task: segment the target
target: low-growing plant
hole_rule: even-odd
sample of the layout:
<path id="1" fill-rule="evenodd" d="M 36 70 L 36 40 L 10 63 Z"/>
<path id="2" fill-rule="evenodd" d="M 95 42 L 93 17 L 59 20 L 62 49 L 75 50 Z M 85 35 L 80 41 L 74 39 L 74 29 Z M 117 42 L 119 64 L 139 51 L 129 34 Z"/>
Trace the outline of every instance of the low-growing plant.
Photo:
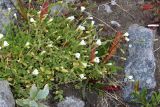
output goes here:
<path id="1" fill-rule="evenodd" d="M 50 11 L 45 9 L 50 5 L 45 2 L 40 11 L 34 10 L 29 10 L 27 14 L 27 21 L 19 20 L 21 23 L 18 25 L 11 25 L 7 27 L 7 32 L 4 37 L 1 33 L 0 44 L 0 78 L 9 80 L 11 86 L 14 93 L 15 98 L 20 98 L 28 96 L 28 92 L 32 84 L 36 84 L 40 89 L 47 83 L 52 90 L 56 90 L 54 94 L 59 96 L 55 98 L 58 98 L 62 99 L 60 88 L 59 86 L 64 84 L 68 84 L 70 83 L 78 87 L 82 87 L 83 83 L 90 80 L 102 80 L 108 76 L 113 74 L 117 71 L 118 67 L 115 66 L 114 63 L 106 63 L 102 61 L 108 51 L 110 44 L 110 40 L 102 39 L 98 36 L 99 26 L 95 24 L 92 16 L 86 16 L 84 13 L 85 7 L 81 6 L 79 9 L 75 6 L 71 6 L 71 11 L 69 11 L 67 16 L 60 15 L 58 16 L 50 16 L 48 12 Z M 79 86 L 75 85 L 79 83 Z"/>
<path id="2" fill-rule="evenodd" d="M 18 99 L 16 100 L 16 104 L 22 107 L 47 107 L 47 106 L 41 103 L 41 101 L 46 99 L 49 93 L 49 89 L 48 84 L 45 85 L 43 89 L 43 90 L 37 88 L 35 84 L 33 85 L 32 86 L 30 90 L 29 97 L 30 98 L 24 99 Z"/>
<path id="3" fill-rule="evenodd" d="M 160 93 L 158 92 L 153 92 L 151 96 L 152 97 L 148 97 L 148 92 L 146 88 L 143 88 L 145 89 L 141 89 L 143 90 L 139 92 L 140 91 L 136 91 L 132 94 L 133 98 L 133 102 L 141 104 L 141 107 L 158 107 L 158 106 L 160 103 Z"/>

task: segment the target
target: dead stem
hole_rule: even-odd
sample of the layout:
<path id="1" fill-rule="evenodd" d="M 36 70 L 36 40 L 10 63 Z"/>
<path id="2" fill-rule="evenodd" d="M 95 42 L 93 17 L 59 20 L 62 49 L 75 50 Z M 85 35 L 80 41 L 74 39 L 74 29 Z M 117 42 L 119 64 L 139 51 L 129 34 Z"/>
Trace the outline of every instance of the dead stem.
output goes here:
<path id="1" fill-rule="evenodd" d="M 135 20 L 136 18 L 125 9 L 123 7 L 116 3 L 115 5 L 120 8 L 120 9 L 126 13 L 130 16 L 131 16 L 131 18 Z M 106 4 L 111 4 L 111 2 L 107 2 Z M 98 10 L 99 10 L 99 6 L 103 6 L 101 5 L 98 6 Z"/>
<path id="2" fill-rule="evenodd" d="M 155 48 L 154 52 L 158 51 L 160 48 L 160 47 L 156 49 Z"/>
<path id="3" fill-rule="evenodd" d="M 132 19 L 135 19 L 135 17 L 122 7 L 120 5 L 116 4 L 116 6 L 117 6 L 122 10 L 132 17 Z"/>
<path id="4" fill-rule="evenodd" d="M 121 98 L 117 95 L 114 95 L 107 92 L 105 92 L 108 97 L 109 95 L 109 97 L 114 99 L 120 103 L 126 106 L 125 102 L 124 104 Z"/>

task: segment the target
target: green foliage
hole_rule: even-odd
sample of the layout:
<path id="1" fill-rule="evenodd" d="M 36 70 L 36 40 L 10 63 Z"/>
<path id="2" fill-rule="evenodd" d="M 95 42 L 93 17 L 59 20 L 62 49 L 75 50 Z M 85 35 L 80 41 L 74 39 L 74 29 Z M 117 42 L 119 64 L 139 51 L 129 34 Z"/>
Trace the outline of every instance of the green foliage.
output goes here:
<path id="1" fill-rule="evenodd" d="M 67 13 L 73 15 L 75 12 L 74 17 L 66 16 L 51 16 L 47 15 L 42 21 L 38 15 L 36 10 L 30 10 L 27 17 L 27 22 L 19 20 L 22 23 L 19 25 L 12 25 L 7 28 L 8 30 L 5 36 L 0 39 L 0 45 L 1 49 L 0 54 L 0 78 L 5 79 L 9 81 L 14 93 L 15 98 L 20 98 L 28 96 L 29 88 L 35 83 L 40 89 L 47 83 L 51 89 L 56 90 L 54 94 L 57 96 L 56 98 L 62 99 L 62 92 L 59 87 L 61 85 L 70 83 L 78 87 L 77 83 L 82 83 L 82 81 L 87 81 L 91 79 L 96 80 L 101 80 L 109 74 L 113 74 L 117 71 L 117 67 L 103 63 L 101 61 L 106 52 L 108 48 L 109 44 L 105 39 L 101 39 L 102 43 L 100 46 L 96 43 L 99 39 L 98 32 L 98 25 L 95 25 L 93 20 L 89 19 L 90 16 L 83 15 L 85 14 L 76 8 L 78 7 L 72 6 L 73 13 Z M 97 60 L 92 63 L 90 61 L 91 50 L 93 47 L 97 47 L 97 51 L 99 51 L 99 54 L 95 54 Z M 46 94 L 43 90 L 39 92 L 45 94 L 45 95 L 39 94 L 35 94 L 36 88 L 31 93 L 30 91 L 30 96 L 35 97 L 42 100 Z M 73 17 L 73 20 L 69 19 Z M 23 102 L 28 101 L 27 99 Z M 79 56 L 76 55 L 79 54 Z M 36 103 L 32 102 L 34 104 Z"/>
<path id="2" fill-rule="evenodd" d="M 140 92 L 135 92 L 132 94 L 133 98 L 133 102 L 141 104 L 141 107 L 158 107 L 158 106 L 160 103 L 160 93 L 158 92 L 153 92 L 151 98 L 147 98 L 147 96 L 148 92 L 146 88 L 145 88 Z"/>
<path id="3" fill-rule="evenodd" d="M 49 89 L 48 84 L 45 85 L 43 89 L 44 90 L 39 89 L 34 85 L 36 84 L 32 85 L 31 89 L 30 90 L 30 94 L 29 98 L 25 99 L 20 99 L 16 100 L 16 104 L 22 107 L 47 107 L 47 106 L 39 102 L 45 99 L 47 98 L 45 97 L 47 97 L 49 93 Z"/>

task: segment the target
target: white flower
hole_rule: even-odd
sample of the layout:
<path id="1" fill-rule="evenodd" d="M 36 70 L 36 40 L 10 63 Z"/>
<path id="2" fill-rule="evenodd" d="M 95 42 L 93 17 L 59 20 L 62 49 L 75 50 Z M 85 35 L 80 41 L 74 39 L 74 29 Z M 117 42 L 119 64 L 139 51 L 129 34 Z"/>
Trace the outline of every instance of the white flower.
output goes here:
<path id="1" fill-rule="evenodd" d="M 129 42 L 131 40 L 127 37 L 125 37 L 125 41 Z"/>
<path id="2" fill-rule="evenodd" d="M 52 44 L 48 44 L 47 47 L 53 47 L 53 45 Z"/>
<path id="3" fill-rule="evenodd" d="M 133 78 L 133 76 L 131 75 L 127 77 L 129 78 L 127 79 L 132 80 Z"/>
<path id="4" fill-rule="evenodd" d="M 85 12 L 84 11 L 86 8 L 83 6 L 81 6 L 81 12 Z"/>
<path id="5" fill-rule="evenodd" d="M 75 53 L 75 57 L 78 59 L 79 59 L 81 55 L 79 54 L 81 53 Z"/>
<path id="6" fill-rule="evenodd" d="M 53 21 L 53 18 L 50 18 L 47 23 L 49 23 Z"/>
<path id="7" fill-rule="evenodd" d="M 129 33 L 127 32 L 123 34 L 124 37 L 128 37 L 129 35 Z"/>
<path id="8" fill-rule="evenodd" d="M 26 42 L 25 46 L 29 46 L 30 44 L 30 42 Z"/>
<path id="9" fill-rule="evenodd" d="M 129 80 L 129 81 L 134 82 L 136 80 L 134 80 L 132 75 L 131 75 L 127 77 Z"/>
<path id="10" fill-rule="evenodd" d="M 3 47 L 0 47 L 0 51 L 2 48 Z"/>
<path id="11" fill-rule="evenodd" d="M 83 31 L 84 29 L 85 31 L 85 27 L 81 25 L 80 26 L 79 24 L 78 29 Z"/>
<path id="12" fill-rule="evenodd" d="M 123 60 L 128 60 L 124 57 L 119 57 Z"/>
<path id="13" fill-rule="evenodd" d="M 98 51 L 96 51 L 95 54 L 98 54 Z"/>
<path id="14" fill-rule="evenodd" d="M 89 19 L 93 20 L 93 17 L 89 16 L 91 17 L 86 18 Z"/>
<path id="15" fill-rule="evenodd" d="M 86 43 L 83 39 L 80 43 L 80 45 L 86 45 Z"/>
<path id="16" fill-rule="evenodd" d="M 41 54 L 42 56 L 45 52 L 46 54 L 46 51 L 42 51 Z"/>
<path id="17" fill-rule="evenodd" d="M 111 5 L 116 5 L 116 3 L 117 5 L 116 0 L 111 0 Z"/>
<path id="18" fill-rule="evenodd" d="M 111 63 L 107 63 L 108 66 L 114 65 Z"/>
<path id="19" fill-rule="evenodd" d="M 67 18 L 68 20 L 72 21 L 76 18 L 73 16 L 71 16 Z"/>
<path id="20" fill-rule="evenodd" d="M 5 47 L 9 46 L 8 42 L 6 41 L 4 41 L 3 44 L 4 48 Z"/>
<path id="21" fill-rule="evenodd" d="M 95 57 L 94 62 L 96 63 L 100 63 L 100 61 L 99 57 Z"/>
<path id="22" fill-rule="evenodd" d="M 94 25 L 95 23 L 95 21 L 91 21 L 91 25 Z"/>
<path id="23" fill-rule="evenodd" d="M 87 79 L 84 74 L 81 74 L 79 75 L 81 79 Z"/>
<path id="24" fill-rule="evenodd" d="M 102 45 L 102 43 L 100 39 L 99 38 L 96 42 L 96 43 L 98 46 Z"/>
<path id="25" fill-rule="evenodd" d="M 5 36 L 3 34 L 0 34 L 0 39 L 1 39 Z"/>
<path id="26" fill-rule="evenodd" d="M 14 16 L 17 20 L 17 15 L 18 14 L 14 13 Z"/>
<path id="27" fill-rule="evenodd" d="M 39 71 L 36 69 L 34 69 L 32 73 L 32 75 L 36 75 L 35 76 L 39 74 Z"/>
<path id="28" fill-rule="evenodd" d="M 32 18 L 30 18 L 30 22 L 33 23 L 37 22 Z"/>
<path id="29" fill-rule="evenodd" d="M 11 8 L 8 8 L 9 13 L 11 10 Z"/>
<path id="30" fill-rule="evenodd" d="M 129 44 L 129 48 L 133 47 L 132 46 L 132 44 Z"/>

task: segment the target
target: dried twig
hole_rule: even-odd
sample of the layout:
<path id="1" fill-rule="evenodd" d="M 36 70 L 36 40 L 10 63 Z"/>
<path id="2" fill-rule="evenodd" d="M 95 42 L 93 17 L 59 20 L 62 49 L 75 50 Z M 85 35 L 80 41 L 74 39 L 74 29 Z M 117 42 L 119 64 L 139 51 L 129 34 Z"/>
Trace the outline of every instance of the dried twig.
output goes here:
<path id="1" fill-rule="evenodd" d="M 154 52 L 158 51 L 160 48 L 160 47 L 156 49 L 155 48 Z"/>
<path id="2" fill-rule="evenodd" d="M 108 52 L 103 59 L 104 64 L 105 63 L 110 59 L 112 58 L 112 57 L 116 52 L 119 46 L 119 44 L 121 40 L 123 37 L 122 33 L 121 32 L 117 32 L 117 34 L 114 39 L 112 43 L 111 47 L 110 47 Z"/>
<path id="3" fill-rule="evenodd" d="M 120 5 L 116 4 L 116 6 L 117 6 L 122 10 L 132 17 L 132 19 L 137 19 L 135 17 L 122 7 Z"/>

